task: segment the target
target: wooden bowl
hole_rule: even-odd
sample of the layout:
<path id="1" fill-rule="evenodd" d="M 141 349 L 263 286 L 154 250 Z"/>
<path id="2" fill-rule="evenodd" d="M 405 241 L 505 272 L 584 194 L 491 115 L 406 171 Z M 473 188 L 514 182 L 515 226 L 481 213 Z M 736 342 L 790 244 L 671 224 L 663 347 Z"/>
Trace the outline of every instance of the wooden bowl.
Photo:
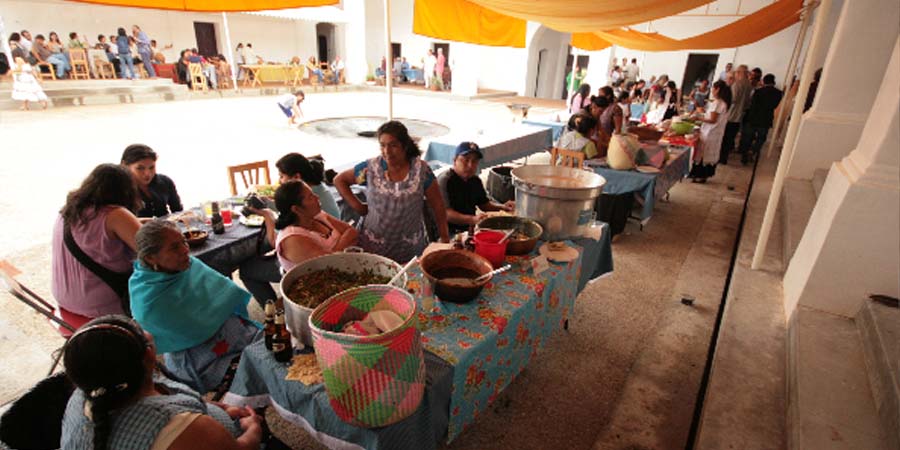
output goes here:
<path id="1" fill-rule="evenodd" d="M 195 248 L 205 243 L 208 238 L 208 232 L 200 230 L 193 230 L 182 232 L 190 248 Z"/>
<path id="2" fill-rule="evenodd" d="M 477 226 L 478 229 L 484 229 L 503 230 L 516 229 L 517 233 L 510 237 L 508 243 L 506 253 L 509 255 L 523 255 L 531 253 L 534 249 L 538 240 L 543 233 L 543 229 L 538 222 L 527 218 L 515 216 L 498 216 L 486 218 L 479 222 Z M 523 234 L 528 238 L 524 239 L 517 239 L 518 232 Z"/>
<path id="3" fill-rule="evenodd" d="M 472 279 L 485 274 L 493 270 L 491 263 L 483 257 L 472 252 L 461 250 L 439 250 L 427 254 L 419 262 L 424 275 L 433 286 L 435 295 L 441 300 L 457 303 L 466 303 L 476 298 L 492 276 L 478 283 L 466 282 L 461 283 L 445 280 L 449 278 L 465 278 Z"/>

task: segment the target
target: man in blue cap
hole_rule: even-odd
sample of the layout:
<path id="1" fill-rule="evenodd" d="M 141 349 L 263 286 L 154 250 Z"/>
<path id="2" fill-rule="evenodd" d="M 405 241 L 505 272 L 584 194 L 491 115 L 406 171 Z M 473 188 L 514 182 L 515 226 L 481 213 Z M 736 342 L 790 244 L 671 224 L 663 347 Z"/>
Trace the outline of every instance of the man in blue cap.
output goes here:
<path id="1" fill-rule="evenodd" d="M 453 166 L 437 178 L 446 208 L 448 225 L 452 234 L 468 230 L 470 226 L 475 225 L 485 216 L 484 212 L 493 211 L 512 211 L 515 206 L 513 200 L 501 205 L 490 200 L 480 179 L 477 175 L 479 171 L 479 164 L 483 155 L 478 145 L 472 142 L 463 142 L 456 148 Z M 476 207 L 483 212 L 478 214 Z"/>

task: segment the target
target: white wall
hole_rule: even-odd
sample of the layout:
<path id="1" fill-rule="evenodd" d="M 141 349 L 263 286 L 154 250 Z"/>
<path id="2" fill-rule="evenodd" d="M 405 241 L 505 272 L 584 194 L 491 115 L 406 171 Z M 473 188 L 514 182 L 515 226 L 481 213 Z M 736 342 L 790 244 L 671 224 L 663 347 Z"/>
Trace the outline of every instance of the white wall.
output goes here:
<path id="1" fill-rule="evenodd" d="M 7 33 L 27 29 L 34 35 L 57 31 L 64 43 L 68 40 L 68 33 L 74 31 L 87 37 L 90 43 L 95 43 L 98 34 L 110 35 L 115 33 L 117 27 L 124 27 L 130 32 L 131 25 L 137 24 L 162 46 L 172 44 L 174 48 L 164 51 L 167 61 L 174 61 L 181 49 L 197 47 L 193 22 L 210 22 L 215 24 L 219 52 L 231 60 L 235 51 L 226 49 L 224 30 L 221 14 L 205 13 L 193 13 L 93 5 L 55 0 L 0 0 L 0 7 L 6 27 Z M 311 22 L 287 20 L 247 14 L 228 14 L 232 44 L 251 42 L 257 54 L 269 61 L 287 62 L 292 56 L 315 55 L 315 24 Z"/>

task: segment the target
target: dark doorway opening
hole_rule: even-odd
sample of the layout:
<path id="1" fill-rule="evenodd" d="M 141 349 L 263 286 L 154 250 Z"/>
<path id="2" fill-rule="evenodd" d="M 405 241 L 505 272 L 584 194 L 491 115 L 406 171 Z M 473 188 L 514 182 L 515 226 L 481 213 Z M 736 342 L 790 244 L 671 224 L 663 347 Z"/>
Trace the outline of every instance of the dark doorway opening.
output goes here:
<path id="1" fill-rule="evenodd" d="M 569 95 L 569 85 L 568 79 L 572 71 L 575 58 L 571 53 L 571 47 L 569 47 L 566 62 L 566 70 L 565 68 L 566 77 L 563 90 L 562 99 L 568 99 Z M 577 65 L 579 70 L 587 68 L 590 57 L 589 55 L 577 55 Z"/>
<path id="2" fill-rule="evenodd" d="M 317 47 L 317 57 L 320 63 L 327 63 L 335 58 L 336 55 L 335 50 L 335 26 L 330 23 L 316 23 Z"/>
<path id="3" fill-rule="evenodd" d="M 681 91 L 686 95 L 692 91 L 696 83 L 704 79 L 709 80 L 711 86 L 715 74 L 715 70 L 719 56 L 718 54 L 703 54 L 689 53 L 681 87 Z"/>
<path id="4" fill-rule="evenodd" d="M 195 37 L 196 39 L 198 52 L 202 55 L 206 57 L 214 56 L 218 55 L 217 43 L 215 30 L 215 26 L 213 23 L 203 22 L 194 22 Z"/>
<path id="5" fill-rule="evenodd" d="M 320 34 L 317 38 L 317 46 L 318 60 L 323 62 L 329 60 L 328 55 L 328 49 L 327 38 Z"/>
<path id="6" fill-rule="evenodd" d="M 402 57 L 402 47 L 400 43 L 399 43 L 393 42 L 395 43 L 391 43 L 391 47 L 392 57 L 395 59 L 401 57 Z"/>
<path id="7" fill-rule="evenodd" d="M 442 49 L 443 53 L 444 56 L 447 61 L 449 61 L 449 44 L 445 43 L 433 43 L 433 50 L 435 54 L 436 57 L 438 53 L 438 49 Z"/>

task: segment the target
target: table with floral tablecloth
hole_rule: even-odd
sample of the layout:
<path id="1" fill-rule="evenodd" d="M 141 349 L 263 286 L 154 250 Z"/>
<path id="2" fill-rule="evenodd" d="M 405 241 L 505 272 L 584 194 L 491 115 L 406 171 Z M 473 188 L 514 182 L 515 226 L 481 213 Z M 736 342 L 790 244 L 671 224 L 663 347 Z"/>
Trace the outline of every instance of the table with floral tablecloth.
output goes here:
<path id="1" fill-rule="evenodd" d="M 477 418 L 529 363 L 532 357 L 556 330 L 561 329 L 571 313 L 576 297 L 581 268 L 582 248 L 570 243 L 579 250 L 579 258 L 568 263 L 551 263 L 545 272 L 535 275 L 526 257 L 511 257 L 506 260 L 514 266 L 511 270 L 495 277 L 474 301 L 464 304 L 435 301 L 432 309 L 425 311 L 422 307 L 422 295 L 417 296 L 420 308 L 419 318 L 426 349 L 454 366 L 447 440 L 452 440 Z M 422 274 L 417 269 L 412 271 L 409 287 L 417 292 L 421 292 Z"/>

